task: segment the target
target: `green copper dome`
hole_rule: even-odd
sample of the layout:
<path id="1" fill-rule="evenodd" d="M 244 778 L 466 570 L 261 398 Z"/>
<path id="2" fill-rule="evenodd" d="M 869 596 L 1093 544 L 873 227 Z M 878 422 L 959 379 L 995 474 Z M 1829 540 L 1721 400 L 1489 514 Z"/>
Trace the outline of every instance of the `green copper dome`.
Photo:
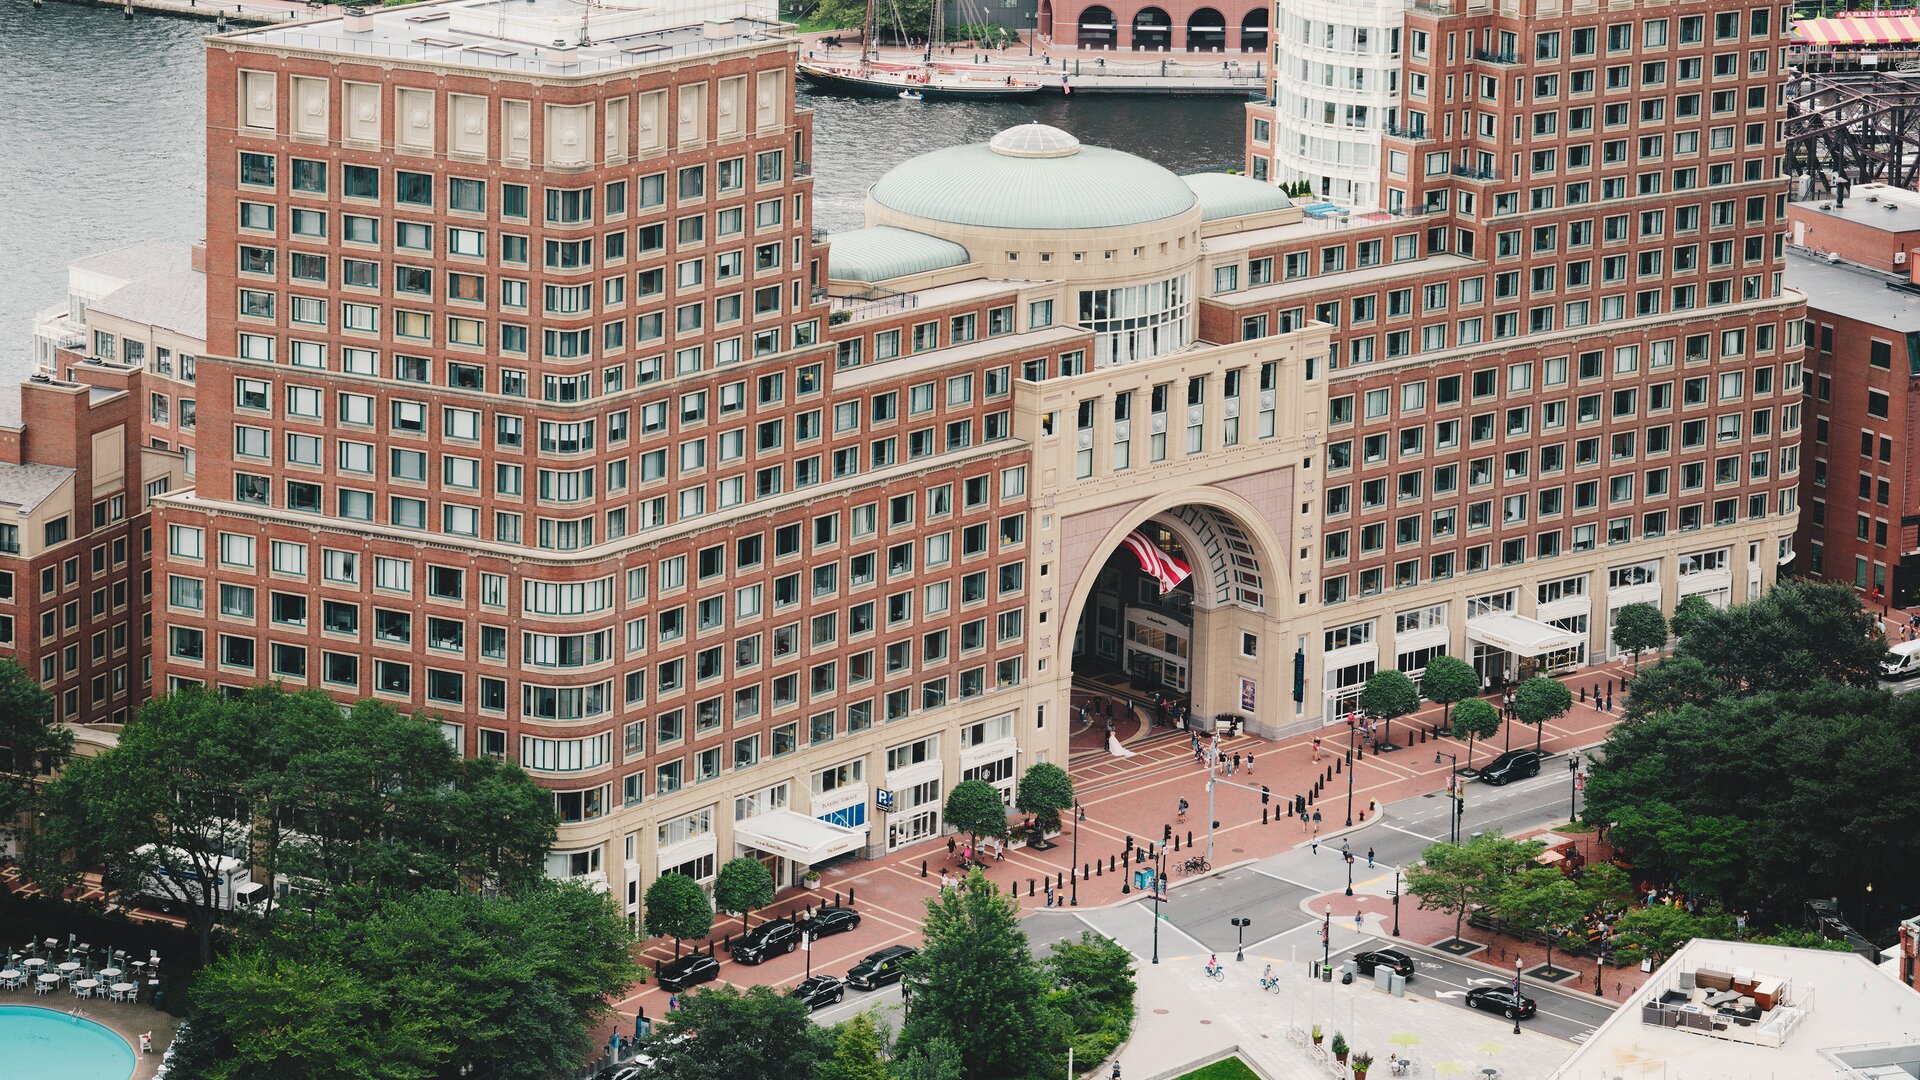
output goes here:
<path id="1" fill-rule="evenodd" d="M 1210 221 L 1269 212 L 1291 207 L 1293 202 L 1274 185 L 1242 175 L 1215 172 L 1191 174 L 1181 178 L 1198 197 L 1203 209 L 1203 220 Z"/>
<path id="2" fill-rule="evenodd" d="M 888 172 L 868 192 L 878 205 L 900 214 L 959 225 L 1018 230 L 1081 230 L 1130 226 L 1163 220 L 1186 212 L 1197 203 L 1193 190 L 1171 171 L 1139 157 L 1109 149 L 1086 146 L 1058 128 L 1035 124 L 1004 130 L 989 143 L 946 148 L 915 157 Z"/>

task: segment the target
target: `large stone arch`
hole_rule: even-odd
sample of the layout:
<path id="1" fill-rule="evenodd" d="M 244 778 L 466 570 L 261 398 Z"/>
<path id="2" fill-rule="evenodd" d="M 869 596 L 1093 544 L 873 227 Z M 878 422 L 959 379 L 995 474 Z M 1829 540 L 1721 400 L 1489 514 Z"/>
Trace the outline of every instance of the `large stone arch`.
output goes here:
<path id="1" fill-rule="evenodd" d="M 1290 491 L 1281 494 L 1266 511 L 1240 493 L 1217 486 L 1180 489 L 1134 503 L 1081 513 L 1063 521 L 1058 595 L 1064 601 L 1054 610 L 1062 704 L 1073 676 L 1073 637 L 1092 597 L 1099 572 L 1132 531 L 1150 522 L 1168 528 L 1192 555 L 1194 599 L 1192 703 L 1196 716 L 1242 711 L 1242 681 L 1252 682 L 1256 700 L 1250 716 L 1257 728 L 1271 731 L 1293 720 L 1281 675 L 1294 650 L 1292 640 L 1283 638 L 1292 614 L 1286 520 Z M 1250 657 L 1242 647 L 1241 633 L 1255 634 L 1258 645 Z M 1268 504 L 1268 491 L 1257 491 Z"/>

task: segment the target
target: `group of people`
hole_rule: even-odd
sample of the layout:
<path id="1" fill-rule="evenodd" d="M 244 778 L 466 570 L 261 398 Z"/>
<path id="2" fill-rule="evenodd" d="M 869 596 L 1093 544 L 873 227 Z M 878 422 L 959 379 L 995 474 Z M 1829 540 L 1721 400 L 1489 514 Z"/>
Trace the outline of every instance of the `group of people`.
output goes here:
<path id="1" fill-rule="evenodd" d="M 1610 676 L 1605 681 L 1604 694 L 1601 682 L 1596 678 L 1592 685 L 1592 692 L 1591 704 L 1596 710 L 1613 713 L 1613 698 L 1616 687 L 1616 677 Z M 1588 688 L 1579 687 L 1579 700 L 1583 705 L 1588 703 Z M 1624 690 L 1624 678 L 1620 689 Z"/>

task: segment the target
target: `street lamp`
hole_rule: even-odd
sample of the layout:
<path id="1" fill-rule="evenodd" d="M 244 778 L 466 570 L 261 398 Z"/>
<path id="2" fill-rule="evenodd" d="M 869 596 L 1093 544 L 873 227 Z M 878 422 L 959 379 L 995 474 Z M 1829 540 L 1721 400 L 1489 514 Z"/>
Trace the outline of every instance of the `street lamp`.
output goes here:
<path id="1" fill-rule="evenodd" d="M 801 936 L 801 947 L 806 954 L 805 961 L 805 978 L 811 978 L 811 946 L 814 936 L 810 933 L 803 933 Z"/>
<path id="2" fill-rule="evenodd" d="M 1155 871 L 1156 875 L 1153 890 L 1154 911 L 1152 964 L 1159 965 L 1158 944 L 1158 928 L 1161 920 L 1160 909 L 1163 893 L 1162 884 L 1164 880 L 1166 867 L 1165 862 L 1167 847 L 1163 842 L 1154 853 Z"/>
<path id="3" fill-rule="evenodd" d="M 1243 917 L 1232 917 L 1229 922 L 1237 929 L 1238 939 L 1236 951 L 1236 962 L 1244 962 L 1244 930 L 1251 925 L 1251 919 Z"/>
<path id="4" fill-rule="evenodd" d="M 1570 807 L 1569 820 L 1571 824 L 1577 822 L 1577 795 L 1580 776 L 1578 758 L 1570 754 L 1567 762 L 1570 781 Z"/>
<path id="5" fill-rule="evenodd" d="M 1347 872 L 1347 881 L 1345 895 L 1350 897 L 1354 895 L 1353 888 L 1353 877 L 1354 855 L 1350 850 L 1344 852 Z"/>
<path id="6" fill-rule="evenodd" d="M 1449 796 L 1456 801 L 1450 814 L 1449 835 L 1449 842 L 1458 844 L 1458 822 L 1463 813 L 1464 801 L 1464 791 L 1458 789 L 1458 754 L 1437 750 L 1434 761 L 1436 765 L 1441 763 L 1442 758 L 1448 759 L 1451 765 L 1449 777 Z"/>
<path id="7" fill-rule="evenodd" d="M 1394 920 L 1392 936 L 1400 936 L 1399 919 L 1400 891 L 1400 870 L 1396 868 L 1395 873 L 1395 883 L 1391 896 L 1393 907 Z"/>
<path id="8" fill-rule="evenodd" d="M 1514 1005 L 1513 1014 L 1514 1020 L 1513 1035 L 1522 1034 L 1519 1022 L 1520 1012 L 1520 994 L 1519 989 L 1520 979 L 1523 963 L 1521 957 L 1515 957 Z"/>
<path id="9" fill-rule="evenodd" d="M 1025 20 L 1028 25 L 1028 32 L 1027 37 L 1029 48 L 1029 57 L 1031 58 L 1034 54 L 1034 36 L 1037 31 L 1037 15 L 1030 13 L 1025 16 Z"/>
<path id="10" fill-rule="evenodd" d="M 1329 903 L 1325 909 L 1325 920 L 1323 924 L 1323 962 L 1322 971 L 1330 970 L 1330 943 L 1331 907 Z"/>
<path id="11" fill-rule="evenodd" d="M 1075 827 L 1072 844 L 1072 860 L 1070 866 L 1070 906 L 1077 906 L 1077 887 L 1080 865 L 1077 854 L 1078 824 L 1084 820 L 1084 812 L 1076 799 L 1074 806 Z"/>
<path id="12" fill-rule="evenodd" d="M 1347 754 L 1346 768 L 1348 784 L 1346 816 L 1346 827 L 1351 828 L 1353 824 L 1353 808 L 1355 757 L 1354 752 L 1358 726 L 1357 715 L 1350 719 L 1349 736 L 1349 746 Z"/>

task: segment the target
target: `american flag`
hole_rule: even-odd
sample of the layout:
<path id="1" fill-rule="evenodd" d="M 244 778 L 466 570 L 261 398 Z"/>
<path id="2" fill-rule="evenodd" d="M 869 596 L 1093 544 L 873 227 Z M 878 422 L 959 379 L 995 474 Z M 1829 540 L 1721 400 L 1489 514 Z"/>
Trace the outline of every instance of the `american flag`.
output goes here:
<path id="1" fill-rule="evenodd" d="M 1190 568 L 1163 552 L 1156 543 L 1137 529 L 1128 535 L 1122 543 L 1131 550 L 1145 573 L 1156 578 L 1160 583 L 1160 590 L 1163 595 L 1177 587 L 1191 575 Z"/>

